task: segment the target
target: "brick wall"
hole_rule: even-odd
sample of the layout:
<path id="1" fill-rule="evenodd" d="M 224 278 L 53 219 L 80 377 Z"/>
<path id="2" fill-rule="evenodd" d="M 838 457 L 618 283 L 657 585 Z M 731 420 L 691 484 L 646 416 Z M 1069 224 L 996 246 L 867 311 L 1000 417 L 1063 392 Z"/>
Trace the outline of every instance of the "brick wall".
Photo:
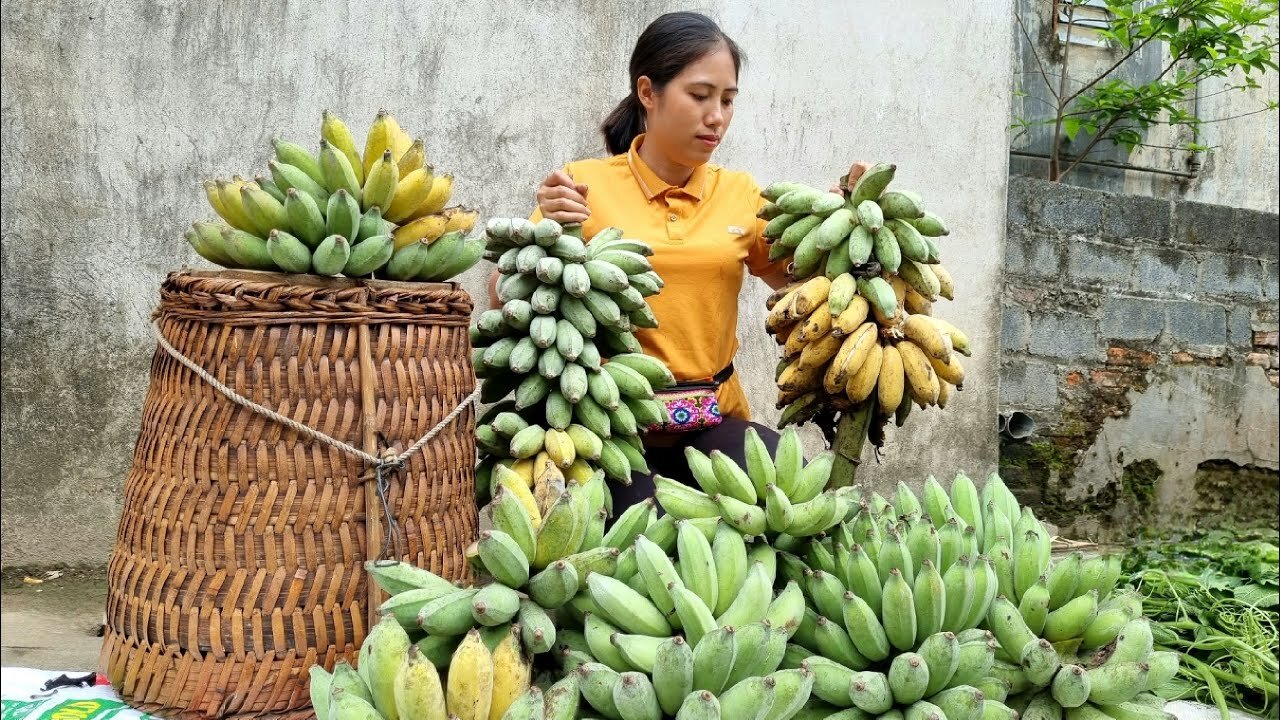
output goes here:
<path id="1" fill-rule="evenodd" d="M 1140 511 L 1145 525 L 1172 522 L 1183 492 L 1194 492 L 1196 474 L 1204 463 L 1230 461 L 1255 477 L 1275 478 L 1279 459 L 1274 446 L 1255 437 L 1277 429 L 1277 279 L 1280 227 L 1276 214 L 1100 192 L 1023 177 L 1010 177 L 1002 316 L 1001 409 L 1026 412 L 1038 421 L 1036 435 L 1023 442 L 1002 439 L 1001 471 L 1014 490 L 1078 533 L 1107 537 L 1136 530 L 1133 514 Z M 1170 417 L 1195 424 L 1220 418 L 1234 429 L 1217 424 L 1191 441 L 1175 441 Z M 1155 463 L 1156 477 L 1132 470 L 1142 460 Z M 1162 420 L 1134 414 L 1136 406 L 1141 412 L 1169 415 Z M 1253 411 L 1259 396 L 1271 400 Z"/>

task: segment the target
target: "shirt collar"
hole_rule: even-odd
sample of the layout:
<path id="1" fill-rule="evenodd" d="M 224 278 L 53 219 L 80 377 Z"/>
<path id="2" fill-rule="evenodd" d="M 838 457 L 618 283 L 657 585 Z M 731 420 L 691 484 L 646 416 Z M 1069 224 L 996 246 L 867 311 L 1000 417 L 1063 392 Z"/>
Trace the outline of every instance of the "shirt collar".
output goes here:
<path id="1" fill-rule="evenodd" d="M 675 187 L 665 182 L 644 162 L 638 151 L 646 134 L 642 133 L 634 139 L 628 152 L 628 163 L 637 182 L 649 202 L 669 191 L 681 192 L 691 197 L 696 201 L 703 199 L 706 187 L 706 165 L 702 164 L 696 167 L 684 187 Z"/>

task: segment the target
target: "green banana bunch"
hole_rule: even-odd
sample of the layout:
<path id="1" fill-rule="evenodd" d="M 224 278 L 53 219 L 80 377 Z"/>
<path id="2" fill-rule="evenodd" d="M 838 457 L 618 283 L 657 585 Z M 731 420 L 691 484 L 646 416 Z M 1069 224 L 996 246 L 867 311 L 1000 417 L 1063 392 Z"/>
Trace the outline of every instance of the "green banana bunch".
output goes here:
<path id="1" fill-rule="evenodd" d="M 645 298 L 658 292 L 663 284 L 647 260 L 653 251 L 642 242 L 623 238 L 616 228 L 604 229 L 586 245 L 580 237 L 580 227 L 566 228 L 547 218 L 535 224 L 521 218 L 498 218 L 486 224 L 486 255 L 497 263 L 500 275 L 497 292 L 503 307 L 483 312 L 471 329 L 474 371 L 482 381 L 482 401 L 496 403 L 512 396 L 478 424 L 477 440 L 483 454 L 479 473 L 485 476 L 496 461 L 535 458 L 545 455 L 559 468 L 581 474 L 588 468 L 600 468 L 610 480 L 629 484 L 633 472 L 648 472 L 640 441 L 640 434 L 667 419 L 665 407 L 655 399 L 655 391 L 675 385 L 675 378 L 665 364 L 643 353 L 632 331 L 657 325 Z"/>
<path id="2" fill-rule="evenodd" d="M 692 474 L 700 489 L 663 479 L 657 482 L 656 499 L 666 512 L 675 517 L 686 520 L 720 518 L 744 535 L 767 537 L 783 544 L 825 532 L 846 519 L 856 508 L 859 493 L 856 488 L 826 489 L 834 456 L 828 451 L 805 464 L 798 434 L 794 428 L 784 430 L 775 454 L 771 455 L 753 428 L 746 431 L 746 468 L 739 467 L 732 459 L 716 450 L 707 456 L 694 448 L 686 448 L 686 457 Z"/>
<path id="3" fill-rule="evenodd" d="M 479 214 L 462 207 L 444 208 L 452 193 L 452 175 L 438 176 L 425 164 L 424 140 L 412 141 L 389 114 L 380 111 L 368 133 L 363 160 L 345 123 L 325 110 L 318 153 L 286 140 L 273 140 L 275 158 L 269 161 L 270 176 L 211 180 L 203 183 L 207 201 L 229 227 L 199 221 L 185 236 L 199 256 L 222 267 L 287 272 L 441 282 L 453 278 L 473 266 L 485 251 L 480 238 L 466 238 Z"/>

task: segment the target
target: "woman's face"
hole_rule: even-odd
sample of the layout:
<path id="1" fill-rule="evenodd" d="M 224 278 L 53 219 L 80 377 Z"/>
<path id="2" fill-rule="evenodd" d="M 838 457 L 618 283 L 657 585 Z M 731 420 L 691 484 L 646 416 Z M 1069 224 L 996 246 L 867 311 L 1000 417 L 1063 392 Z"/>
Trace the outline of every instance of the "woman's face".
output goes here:
<path id="1" fill-rule="evenodd" d="M 647 112 L 646 142 L 655 142 L 670 160 L 682 166 L 695 167 L 707 163 L 731 124 L 734 100 L 737 94 L 737 74 L 732 56 L 727 47 L 721 44 L 716 48 L 688 65 L 660 91 L 655 90 L 647 77 L 642 77 L 638 83 L 638 94 Z"/>

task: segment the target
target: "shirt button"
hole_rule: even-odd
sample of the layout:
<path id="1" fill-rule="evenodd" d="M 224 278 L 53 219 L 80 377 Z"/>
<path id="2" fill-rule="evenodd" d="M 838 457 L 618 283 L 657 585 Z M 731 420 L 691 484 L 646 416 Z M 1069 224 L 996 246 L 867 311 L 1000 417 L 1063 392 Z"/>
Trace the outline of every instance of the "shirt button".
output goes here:
<path id="1" fill-rule="evenodd" d="M 668 218 L 670 222 L 675 222 L 678 220 L 678 216 L 674 213 L 670 213 L 672 214 L 669 214 Z"/>

